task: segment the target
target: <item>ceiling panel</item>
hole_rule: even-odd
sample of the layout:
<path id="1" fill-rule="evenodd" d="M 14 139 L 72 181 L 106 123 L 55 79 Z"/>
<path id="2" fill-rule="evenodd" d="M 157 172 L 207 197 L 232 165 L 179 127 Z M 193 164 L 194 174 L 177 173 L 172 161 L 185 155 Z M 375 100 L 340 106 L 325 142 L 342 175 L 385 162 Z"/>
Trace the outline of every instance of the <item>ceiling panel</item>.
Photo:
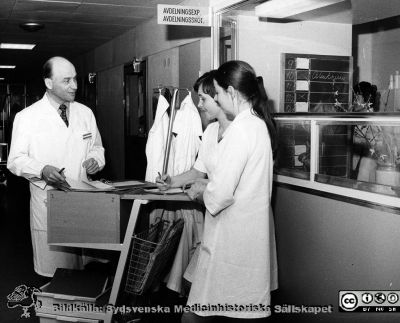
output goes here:
<path id="1" fill-rule="evenodd" d="M 45 60 L 54 55 L 63 55 L 71 59 L 87 52 L 115 38 L 156 15 L 156 3 L 177 4 L 182 0 L 166 0 L 162 1 L 156 0 L 0 0 L 0 42 L 34 43 L 38 45 L 32 51 L 0 50 L 0 64 L 16 64 L 17 68 L 12 71 L 6 71 L 0 70 L 0 76 L 7 75 L 8 78 L 17 79 L 24 78 L 29 79 L 38 71 Z M 45 28 L 35 32 L 28 32 L 21 29 L 19 25 L 25 22 L 36 22 L 44 24 Z"/>
<path id="2" fill-rule="evenodd" d="M 111 5 L 82 4 L 76 11 L 76 13 L 81 14 L 98 15 L 102 15 L 118 17 L 140 17 L 149 18 L 157 14 L 155 7 L 145 7 L 133 6 Z"/>
<path id="3" fill-rule="evenodd" d="M 11 12 L 15 2 L 15 0 L 0 0 L 0 18 L 8 18 Z"/>
<path id="4" fill-rule="evenodd" d="M 154 0 L 83 0 L 83 3 L 88 3 L 109 4 L 119 5 L 132 6 L 149 6 L 156 7 L 157 3 L 167 4 L 171 4 L 171 5 L 180 3 L 183 0 L 166 0 L 162 1 Z"/>
<path id="5" fill-rule="evenodd" d="M 14 6 L 13 11 L 42 11 L 53 12 L 51 11 L 58 12 L 65 12 L 70 13 L 75 11 L 80 5 L 80 3 L 58 2 L 46 2 L 26 1 L 18 0 Z"/>
<path id="6" fill-rule="evenodd" d="M 82 28 L 90 28 L 90 26 L 85 26 L 85 24 L 89 24 L 102 25 L 106 24 L 109 25 L 117 25 L 126 26 L 125 29 L 129 29 L 129 26 L 133 27 L 142 22 L 147 18 L 141 17 L 133 17 L 135 16 L 123 17 L 110 15 L 93 15 L 80 13 L 68 14 L 52 12 L 50 13 L 43 11 L 37 11 L 35 12 L 18 12 L 13 14 L 12 18 L 19 21 L 20 23 L 25 21 L 40 22 L 46 24 L 46 29 L 49 23 L 57 23 L 57 24 L 69 22 L 72 23 L 78 23 L 83 25 Z M 71 38 L 75 35 L 71 34 Z"/>
<path id="7" fill-rule="evenodd" d="M 0 30 L 4 30 L 7 24 L 7 20 L 5 19 L 0 18 Z"/>
<path id="8" fill-rule="evenodd" d="M 87 24 L 104 25 L 108 25 L 109 28 L 113 29 L 113 28 L 117 29 L 117 27 L 113 27 L 109 25 L 124 26 L 128 26 L 124 28 L 126 29 L 130 26 L 131 28 L 141 23 L 146 20 L 145 18 L 131 17 L 124 17 L 104 16 L 106 15 L 101 16 L 89 15 L 78 14 L 74 14 L 65 19 L 69 22 Z M 89 28 L 89 26 L 86 27 Z"/>
<path id="9" fill-rule="evenodd" d="M 67 17 L 71 15 L 72 14 L 67 14 L 63 12 L 49 11 L 33 11 L 17 10 L 19 11 L 14 11 L 11 16 L 11 19 L 18 19 L 22 21 L 30 21 L 43 23 L 52 22 L 63 22 Z"/>

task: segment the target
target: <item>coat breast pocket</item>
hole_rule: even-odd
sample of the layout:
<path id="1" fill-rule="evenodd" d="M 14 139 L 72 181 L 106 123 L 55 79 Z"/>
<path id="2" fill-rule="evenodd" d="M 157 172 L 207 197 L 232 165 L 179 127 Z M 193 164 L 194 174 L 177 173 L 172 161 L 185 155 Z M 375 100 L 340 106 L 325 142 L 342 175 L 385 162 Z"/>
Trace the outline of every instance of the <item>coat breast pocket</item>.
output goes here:
<path id="1" fill-rule="evenodd" d="M 87 154 L 90 148 L 92 140 L 92 135 L 89 131 L 85 130 L 81 130 L 74 132 L 74 133 L 72 137 L 73 139 L 73 145 L 76 147 L 77 151 L 76 151 L 79 156 L 86 157 Z"/>

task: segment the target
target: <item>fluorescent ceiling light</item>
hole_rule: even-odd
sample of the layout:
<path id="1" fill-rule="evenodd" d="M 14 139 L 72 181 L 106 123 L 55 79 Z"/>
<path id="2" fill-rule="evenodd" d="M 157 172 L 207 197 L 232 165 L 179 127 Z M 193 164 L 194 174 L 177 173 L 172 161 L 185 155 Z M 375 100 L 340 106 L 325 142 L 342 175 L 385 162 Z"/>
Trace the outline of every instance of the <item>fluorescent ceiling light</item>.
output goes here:
<path id="1" fill-rule="evenodd" d="M 0 69 L 13 69 L 17 66 L 14 65 L 0 65 Z"/>
<path id="2" fill-rule="evenodd" d="M 4 77 L 0 77 L 0 80 L 5 80 L 5 78 Z"/>
<path id="3" fill-rule="evenodd" d="M 274 18 L 285 18 L 316 9 L 338 3 L 346 0 L 270 0 L 255 7 L 255 12 L 256 16 Z"/>
<path id="4" fill-rule="evenodd" d="M 31 50 L 37 45 L 33 44 L 26 44 L 8 43 L 0 43 L 0 49 L 18 49 L 27 50 Z"/>

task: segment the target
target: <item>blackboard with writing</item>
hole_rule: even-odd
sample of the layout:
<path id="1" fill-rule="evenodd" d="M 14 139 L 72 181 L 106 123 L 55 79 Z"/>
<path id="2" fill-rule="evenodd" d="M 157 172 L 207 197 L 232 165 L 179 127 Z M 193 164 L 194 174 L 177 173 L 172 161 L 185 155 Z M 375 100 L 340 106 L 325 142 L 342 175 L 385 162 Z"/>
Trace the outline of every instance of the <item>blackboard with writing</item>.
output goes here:
<path id="1" fill-rule="evenodd" d="M 296 113 L 297 112 L 344 112 L 348 111 L 351 101 L 352 79 L 352 58 L 349 56 L 338 56 L 316 55 L 304 54 L 284 53 L 282 56 L 282 94 L 281 98 L 282 106 L 280 111 Z"/>

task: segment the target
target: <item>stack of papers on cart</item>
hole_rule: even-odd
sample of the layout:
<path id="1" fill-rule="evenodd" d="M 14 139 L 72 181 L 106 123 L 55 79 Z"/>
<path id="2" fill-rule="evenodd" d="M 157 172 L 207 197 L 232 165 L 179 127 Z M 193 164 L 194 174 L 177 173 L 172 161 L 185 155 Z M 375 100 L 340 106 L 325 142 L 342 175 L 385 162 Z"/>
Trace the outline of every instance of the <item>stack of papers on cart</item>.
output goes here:
<path id="1" fill-rule="evenodd" d="M 68 178 L 66 178 L 66 182 L 71 186 L 69 187 L 62 185 L 61 187 L 57 186 L 55 187 L 62 190 L 69 191 L 98 191 L 96 192 L 103 191 L 110 191 L 115 189 L 114 186 L 104 183 L 100 181 L 93 181 L 85 180 L 79 181 Z"/>
<path id="2" fill-rule="evenodd" d="M 64 184 L 57 184 L 47 185 L 45 181 L 37 177 L 33 177 L 28 179 L 30 182 L 43 190 L 47 187 L 52 187 L 64 191 L 95 191 L 99 192 L 115 190 L 114 186 L 104 183 L 100 181 L 95 181 L 83 180 L 79 181 L 68 178 L 65 179 L 68 185 Z"/>
<path id="3" fill-rule="evenodd" d="M 122 181 L 112 182 L 112 184 L 116 189 L 121 190 L 130 190 L 143 189 L 148 188 L 146 189 L 155 188 L 158 186 L 154 183 L 145 181 L 135 180 L 124 180 L 126 181 Z"/>
<path id="4" fill-rule="evenodd" d="M 154 194 L 169 195 L 176 194 L 180 194 L 184 193 L 183 189 L 181 188 L 172 188 L 165 190 L 161 190 L 157 188 L 153 188 L 155 189 L 145 189 L 144 191 L 147 193 Z"/>

